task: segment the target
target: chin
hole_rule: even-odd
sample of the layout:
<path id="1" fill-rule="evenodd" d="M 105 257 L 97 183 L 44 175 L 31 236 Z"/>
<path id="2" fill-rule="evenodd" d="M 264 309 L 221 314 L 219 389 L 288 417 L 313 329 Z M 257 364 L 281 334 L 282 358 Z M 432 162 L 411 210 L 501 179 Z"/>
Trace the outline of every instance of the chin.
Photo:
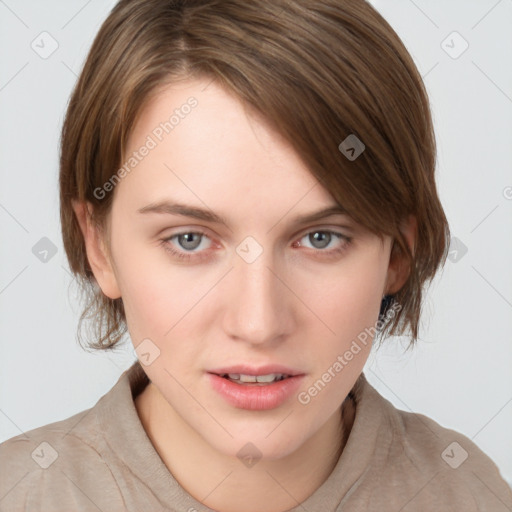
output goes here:
<path id="1" fill-rule="evenodd" d="M 275 460 L 284 459 L 298 450 L 309 437 L 306 432 L 302 432 L 299 425 L 289 423 L 286 428 L 279 424 L 286 415 L 280 417 L 277 421 L 267 422 L 263 425 L 252 424 L 250 428 L 230 426 L 226 425 L 227 429 L 234 437 L 227 436 L 212 438 L 205 435 L 204 440 L 219 452 L 230 457 L 235 457 L 241 460 L 248 459 Z M 268 423 L 272 423 L 270 429 Z"/>

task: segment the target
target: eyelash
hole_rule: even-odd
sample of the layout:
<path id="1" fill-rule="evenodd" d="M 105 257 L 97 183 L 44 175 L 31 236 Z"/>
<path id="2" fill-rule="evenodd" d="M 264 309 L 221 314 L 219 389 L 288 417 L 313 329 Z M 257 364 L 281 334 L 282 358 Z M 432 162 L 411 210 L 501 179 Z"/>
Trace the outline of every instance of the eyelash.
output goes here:
<path id="1" fill-rule="evenodd" d="M 198 258 L 201 259 L 206 260 L 210 259 L 210 256 L 205 257 L 201 256 L 196 256 L 196 252 L 185 252 L 174 249 L 171 243 L 171 239 L 187 234 L 194 234 L 209 238 L 205 232 L 198 230 L 200 231 L 185 231 L 174 234 L 160 241 L 164 249 L 174 257 L 187 261 Z M 314 233 L 328 233 L 342 241 L 341 245 L 334 249 L 327 250 L 325 249 L 310 249 L 317 253 L 321 253 L 321 256 L 335 257 L 343 253 L 352 242 L 352 238 L 335 231 L 327 229 L 316 229 L 305 233 L 298 239 L 300 240 L 304 237 Z"/>

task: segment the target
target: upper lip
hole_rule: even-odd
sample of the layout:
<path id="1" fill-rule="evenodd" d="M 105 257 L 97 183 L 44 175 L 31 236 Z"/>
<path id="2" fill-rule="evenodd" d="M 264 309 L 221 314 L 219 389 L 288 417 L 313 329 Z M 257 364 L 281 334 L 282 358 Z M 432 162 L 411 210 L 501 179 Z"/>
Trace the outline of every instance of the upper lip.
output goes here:
<path id="1" fill-rule="evenodd" d="M 228 366 L 207 371 L 209 373 L 213 373 L 218 375 L 229 374 L 238 374 L 258 376 L 273 374 L 283 374 L 291 376 L 303 375 L 303 372 L 283 365 L 271 364 L 273 365 L 266 365 L 257 367 L 244 364 L 240 364 L 238 365 Z"/>

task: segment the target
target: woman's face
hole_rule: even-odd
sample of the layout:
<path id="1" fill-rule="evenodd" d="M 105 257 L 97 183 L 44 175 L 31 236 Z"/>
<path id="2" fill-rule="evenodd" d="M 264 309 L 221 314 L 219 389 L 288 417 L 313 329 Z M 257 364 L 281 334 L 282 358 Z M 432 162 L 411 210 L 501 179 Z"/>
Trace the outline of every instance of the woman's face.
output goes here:
<path id="1" fill-rule="evenodd" d="M 169 407 L 169 414 L 222 453 L 235 456 L 249 442 L 263 457 L 278 458 L 291 453 L 323 428 L 335 414 L 363 368 L 372 345 L 368 330 L 375 325 L 388 278 L 391 240 L 380 240 L 341 212 L 303 222 L 298 219 L 338 205 L 306 167 L 289 145 L 257 118 L 248 116 L 239 102 L 214 83 L 186 81 L 158 93 L 144 109 L 131 136 L 125 161 L 135 164 L 116 186 L 109 226 L 114 282 L 109 289 L 117 288 L 123 300 L 130 335 L 146 373 Z M 107 277 L 98 280 L 105 292 Z"/>

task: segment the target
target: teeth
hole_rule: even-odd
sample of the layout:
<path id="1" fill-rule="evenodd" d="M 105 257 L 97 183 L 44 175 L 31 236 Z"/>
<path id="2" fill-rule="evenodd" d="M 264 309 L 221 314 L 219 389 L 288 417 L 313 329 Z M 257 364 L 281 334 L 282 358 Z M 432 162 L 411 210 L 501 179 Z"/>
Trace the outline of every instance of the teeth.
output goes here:
<path id="1" fill-rule="evenodd" d="M 271 374 L 255 376 L 256 375 L 234 374 L 228 374 L 229 379 L 239 381 L 245 383 L 269 383 L 281 380 L 288 376 L 284 374 Z"/>
<path id="2" fill-rule="evenodd" d="M 257 376 L 256 378 L 257 382 L 267 383 L 282 379 L 283 378 L 283 374 L 268 374 L 270 375 L 265 375 Z"/>

